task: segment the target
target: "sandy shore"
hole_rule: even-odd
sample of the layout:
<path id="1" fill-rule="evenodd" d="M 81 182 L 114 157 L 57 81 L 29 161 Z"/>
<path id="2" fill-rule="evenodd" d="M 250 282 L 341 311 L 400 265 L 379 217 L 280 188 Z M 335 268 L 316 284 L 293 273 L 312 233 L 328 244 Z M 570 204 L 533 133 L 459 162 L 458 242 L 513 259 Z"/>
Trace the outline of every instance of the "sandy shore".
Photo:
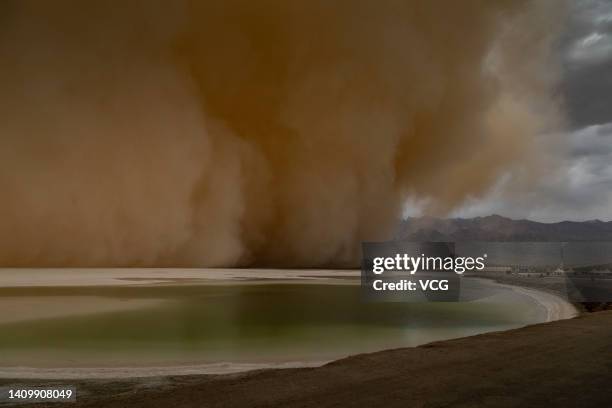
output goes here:
<path id="1" fill-rule="evenodd" d="M 28 379 L 63 380 L 77 380 L 82 379 L 107 380 L 158 377 L 204 375 L 219 375 L 241 373 L 265 369 L 280 369 L 314 367 L 320 367 L 331 361 L 293 361 L 295 362 L 261 363 L 214 363 L 187 365 L 157 366 L 125 367 L 61 367 L 57 368 L 5 367 L 0 367 L 0 379 L 18 378 L 23 380 Z"/>
<path id="2" fill-rule="evenodd" d="M 108 380 L 70 381 L 78 387 L 78 402 L 72 407 L 175 407 L 402 407 L 607 407 L 612 397 L 612 311 L 582 315 L 577 318 L 536 325 L 504 332 L 491 333 L 465 338 L 434 343 L 414 348 L 406 348 L 360 355 L 336 361 L 321 367 L 258 371 L 246 373 L 216 376 L 190 376 L 146 378 L 127 380 Z M 66 382 L 0 380 L 0 385 L 19 384 L 59 385 Z"/>
<path id="3" fill-rule="evenodd" d="M 519 286 L 496 282 L 487 278 L 487 280 L 490 284 L 494 284 L 514 291 L 530 298 L 540 305 L 547 312 L 547 322 L 572 318 L 578 316 L 579 312 L 574 305 L 557 295 L 547 291 L 530 288 L 523 286 Z M 470 278 L 473 279 L 485 279 L 483 278 Z"/>

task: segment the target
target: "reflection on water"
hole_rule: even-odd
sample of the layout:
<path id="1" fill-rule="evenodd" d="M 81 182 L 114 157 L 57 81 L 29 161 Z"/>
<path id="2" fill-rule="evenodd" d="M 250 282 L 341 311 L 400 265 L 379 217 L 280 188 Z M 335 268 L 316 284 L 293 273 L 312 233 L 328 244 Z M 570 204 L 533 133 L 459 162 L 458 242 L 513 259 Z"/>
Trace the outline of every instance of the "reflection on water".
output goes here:
<path id="1" fill-rule="evenodd" d="M 36 299 L 39 303 L 60 297 L 69 306 L 65 316 L 0 324 L 0 365 L 58 366 L 127 365 L 149 365 L 218 362 L 251 362 L 319 360 L 393 347 L 412 346 L 432 341 L 522 326 L 543 321 L 546 313 L 532 300 L 509 289 L 497 288 L 495 296 L 483 302 L 447 303 L 363 303 L 357 285 L 246 284 L 242 285 L 210 285 L 134 287 L 34 288 L 5 288 L 0 291 L 0 298 Z M 143 307 L 71 315 L 68 311 L 85 307 L 85 303 L 99 301 L 100 297 L 121 301 L 154 299 Z"/>

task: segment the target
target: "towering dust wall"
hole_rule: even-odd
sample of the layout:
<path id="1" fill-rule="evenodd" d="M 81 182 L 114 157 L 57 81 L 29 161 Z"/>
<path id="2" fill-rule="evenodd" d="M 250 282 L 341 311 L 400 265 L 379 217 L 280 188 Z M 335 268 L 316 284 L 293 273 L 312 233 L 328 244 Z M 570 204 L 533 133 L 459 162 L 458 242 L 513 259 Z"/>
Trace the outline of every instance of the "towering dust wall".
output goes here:
<path id="1" fill-rule="evenodd" d="M 185 2 L 152 2 L 5 1 L 0 7 L 0 243 L 0 266 L 216 266 L 261 265 L 296 266 L 347 265 L 355 261 L 361 240 L 384 239 L 396 222 L 407 194 L 429 198 L 430 211 L 443 212 L 488 188 L 508 166 L 527 166 L 540 136 L 558 123 L 556 104 L 551 96 L 555 78 L 552 45 L 560 20 L 559 1 L 437 1 L 222 0 Z"/>

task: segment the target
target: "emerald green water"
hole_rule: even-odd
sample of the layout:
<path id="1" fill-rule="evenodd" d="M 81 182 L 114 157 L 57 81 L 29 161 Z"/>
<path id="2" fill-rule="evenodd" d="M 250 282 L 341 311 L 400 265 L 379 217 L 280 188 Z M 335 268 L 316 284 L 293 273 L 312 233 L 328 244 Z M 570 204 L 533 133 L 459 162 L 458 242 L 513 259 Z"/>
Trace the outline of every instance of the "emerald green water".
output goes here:
<path id="1" fill-rule="evenodd" d="M 0 324 L 0 366 L 106 366 L 151 365 L 221 362 L 252 362 L 322 360 L 393 347 L 412 346 L 432 341 L 522 326 L 544 320 L 542 311 L 532 302 L 511 291 L 500 290 L 497 297 L 488 302 L 441 303 L 364 303 L 357 285 L 258 284 L 214 285 L 96 287 L 68 288 L 5 288 L 0 291 L 0 297 L 50 299 L 58 297 L 77 309 L 91 296 L 92 301 L 101 297 L 116 300 L 153 299 L 160 300 L 145 308 L 23 321 Z"/>

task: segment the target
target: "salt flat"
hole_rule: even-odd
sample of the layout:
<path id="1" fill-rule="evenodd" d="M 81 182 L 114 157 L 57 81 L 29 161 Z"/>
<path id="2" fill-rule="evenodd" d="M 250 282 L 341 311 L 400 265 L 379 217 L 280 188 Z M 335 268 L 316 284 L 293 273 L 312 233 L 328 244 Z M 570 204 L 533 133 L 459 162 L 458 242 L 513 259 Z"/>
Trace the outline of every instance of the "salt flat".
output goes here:
<path id="1" fill-rule="evenodd" d="M 170 268 L 40 268 L 33 269 L 27 268 L 2 268 L 0 272 L 0 287 L 39 287 L 60 286 L 64 287 L 75 286 L 116 286 L 171 283 L 194 283 L 200 281 L 240 281 L 264 279 L 268 280 L 298 280 L 302 282 L 313 281 L 319 282 L 327 280 L 338 280 L 332 278 L 358 278 L 360 274 L 359 270 L 301 269 L 239 269 L 221 268 L 217 269 L 209 268 L 192 269 Z"/>

